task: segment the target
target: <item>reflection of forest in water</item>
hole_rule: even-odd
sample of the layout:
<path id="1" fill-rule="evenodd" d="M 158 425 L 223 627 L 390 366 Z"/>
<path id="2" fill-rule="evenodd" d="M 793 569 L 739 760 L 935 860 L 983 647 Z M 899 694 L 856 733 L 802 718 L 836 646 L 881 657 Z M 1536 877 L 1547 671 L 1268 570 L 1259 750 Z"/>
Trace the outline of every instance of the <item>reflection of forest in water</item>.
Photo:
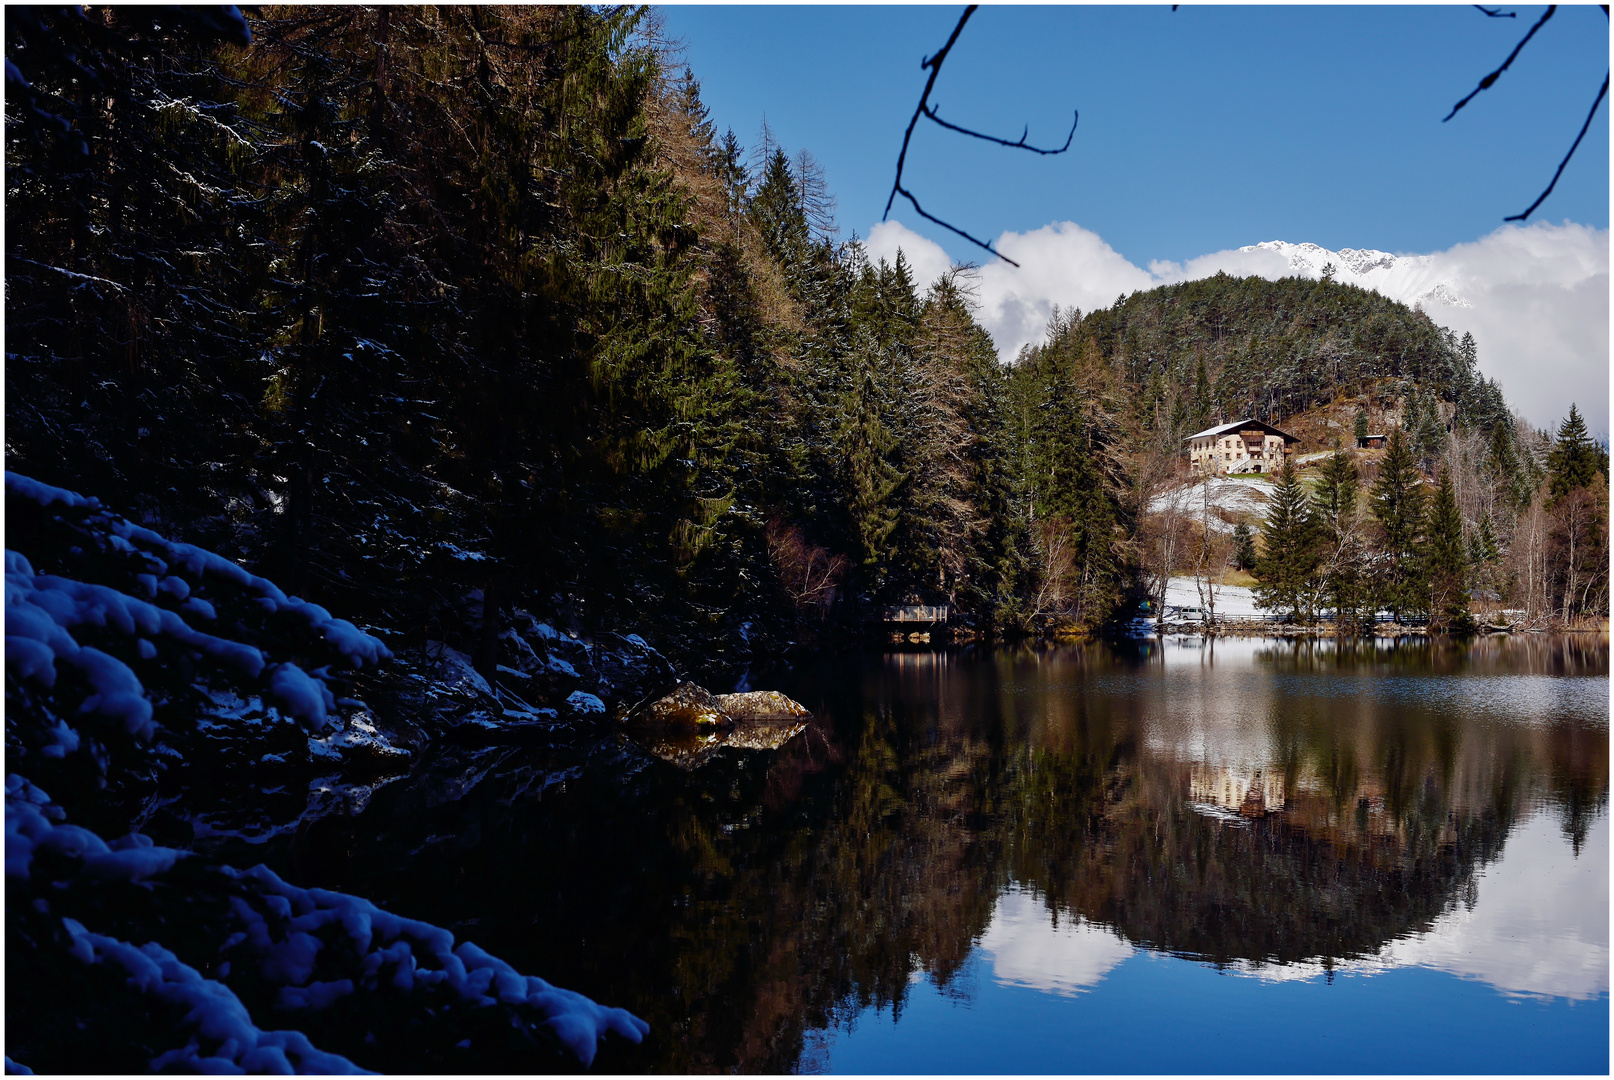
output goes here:
<path id="1" fill-rule="evenodd" d="M 602 1069 L 792 1071 L 808 1034 L 873 1003 L 900 1007 L 916 969 L 944 985 L 958 972 L 1010 884 L 1034 891 L 1054 912 L 1111 928 L 1135 944 L 1221 963 L 1335 962 L 1370 955 L 1391 939 L 1422 930 L 1453 904 L 1473 903 L 1476 871 L 1497 857 L 1514 824 L 1537 810 L 1552 814 L 1576 846 L 1608 801 L 1607 642 L 1547 639 L 1335 651 L 1331 646 L 1221 643 L 1201 654 L 1154 645 L 824 659 L 780 677 L 779 685 L 815 710 L 813 726 L 776 755 L 729 752 L 688 773 L 618 743 L 581 754 L 504 747 L 449 751 L 414 776 L 381 789 L 361 816 L 320 821 L 284 853 L 287 872 L 306 883 L 365 889 L 403 913 L 444 923 L 525 969 L 637 1012 L 653 1024 L 647 1045 L 601 1058 Z"/>

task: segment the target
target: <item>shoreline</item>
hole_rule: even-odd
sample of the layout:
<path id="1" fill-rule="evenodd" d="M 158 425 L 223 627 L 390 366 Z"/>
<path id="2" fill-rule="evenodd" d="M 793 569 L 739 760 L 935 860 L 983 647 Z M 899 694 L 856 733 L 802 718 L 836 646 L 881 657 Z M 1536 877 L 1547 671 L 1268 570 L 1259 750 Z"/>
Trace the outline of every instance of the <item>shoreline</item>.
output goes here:
<path id="1" fill-rule="evenodd" d="M 1314 626 L 1242 625 L 1189 626 L 1181 624 L 1156 627 L 1150 637 L 1277 637 L 1282 638 L 1345 637 L 1356 639 L 1390 639 L 1406 637 L 1477 638 L 1525 635 L 1552 635 L 1575 634 L 1608 635 L 1609 627 L 1585 628 L 1520 627 L 1508 628 L 1484 628 L 1469 634 L 1453 634 L 1430 630 L 1425 626 L 1390 624 L 1377 624 L 1369 633 L 1342 634 L 1329 623 Z"/>

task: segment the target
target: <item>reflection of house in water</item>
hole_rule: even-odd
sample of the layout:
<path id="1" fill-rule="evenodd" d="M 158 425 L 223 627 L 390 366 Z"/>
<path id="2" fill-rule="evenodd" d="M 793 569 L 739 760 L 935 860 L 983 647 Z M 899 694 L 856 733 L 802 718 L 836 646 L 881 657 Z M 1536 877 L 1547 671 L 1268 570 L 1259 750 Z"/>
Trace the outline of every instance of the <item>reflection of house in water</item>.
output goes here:
<path id="1" fill-rule="evenodd" d="M 1230 820 L 1223 814 L 1255 819 L 1281 812 L 1291 824 L 1304 828 L 1318 839 L 1329 838 L 1352 845 L 1376 837 L 1386 841 L 1404 839 L 1402 829 L 1387 810 L 1387 793 L 1378 777 L 1358 777 L 1344 803 L 1327 797 L 1325 780 L 1307 767 L 1287 780 L 1283 772 L 1240 764 L 1231 766 L 1196 761 L 1189 766 L 1187 800 L 1192 806 L 1218 820 Z M 1434 836 L 1444 843 L 1455 836 L 1450 820 L 1435 825 Z"/>
<path id="2" fill-rule="evenodd" d="M 1270 811 L 1278 811 L 1285 808 L 1289 797 L 1282 776 L 1257 768 L 1252 771 L 1196 762 L 1191 766 L 1189 796 L 1193 803 L 1207 804 L 1235 812 L 1247 817 L 1259 817 Z"/>

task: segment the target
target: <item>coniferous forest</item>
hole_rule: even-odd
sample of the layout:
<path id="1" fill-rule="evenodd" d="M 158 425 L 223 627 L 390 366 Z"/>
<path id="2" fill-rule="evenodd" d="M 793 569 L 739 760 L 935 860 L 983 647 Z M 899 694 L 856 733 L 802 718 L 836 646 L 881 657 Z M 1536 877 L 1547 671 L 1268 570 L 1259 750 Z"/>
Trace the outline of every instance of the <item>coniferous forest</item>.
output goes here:
<path id="1" fill-rule="evenodd" d="M 1331 402 L 1386 403 L 1406 429 L 1428 480 L 1456 452 L 1497 491 L 1464 528 L 1505 533 L 1546 480 L 1554 442 L 1514 422 L 1497 386 L 1477 373 L 1476 347 L 1378 294 L 1325 281 L 1212 278 L 1122 298 L 1108 310 L 1056 314 L 1045 342 L 1002 366 L 972 313 L 967 269 L 918 294 L 906 265 L 870 265 L 857 243 L 839 241 L 832 198 L 809 152 L 715 132 L 692 72 L 668 70 L 640 14 L 557 10 L 291 9 L 261 19 L 249 48 L 126 29 L 105 55 L 97 94 L 67 93 L 90 152 L 78 155 L 33 128 L 12 131 L 9 147 L 8 448 L 11 469 L 82 491 L 399 636 L 482 634 L 470 651 L 490 674 L 503 611 L 518 603 L 592 627 L 629 625 L 680 656 L 729 659 L 863 621 L 885 604 L 948 603 L 982 633 L 1102 628 L 1131 599 L 1144 557 L 1137 542 L 1148 500 L 1190 431 L 1247 416 L 1278 423 Z M 1546 586 L 1544 606 L 1569 614 L 1597 608 Z"/>
<path id="2" fill-rule="evenodd" d="M 640 8 L 273 7 L 216 22 L 170 9 L 99 9 L 86 16 L 9 13 L 6 154 L 6 430 L 8 590 L 57 621 L 56 666 L 7 646 L 8 947 L 40 989 L 30 1004 L 8 994 L 8 1028 L 35 1023 L 36 1067 L 109 1067 L 63 1055 L 72 1033 L 36 1017 L 72 998 L 57 961 L 71 954 L 124 964 L 141 918 L 169 924 L 164 889 L 191 895 L 192 937 L 239 935 L 267 973 L 230 983 L 256 1023 L 404 970 L 398 947 L 445 974 L 419 983 L 411 1036 L 380 1057 L 362 1040 L 365 1002 L 310 1033 L 332 1056 L 249 1029 L 233 1063 L 329 1071 L 342 1064 L 482 1071 L 528 1064 L 514 1030 L 588 1061 L 596 1032 L 634 1037 L 621 1010 L 553 1004 L 560 992 L 485 955 L 456 954 L 429 928 L 215 865 L 141 857 L 62 821 L 184 847 L 163 807 L 176 796 L 218 801 L 250 762 L 219 717 L 249 717 L 257 752 L 306 759 L 305 735 L 345 730 L 336 758 L 415 753 L 467 716 L 584 720 L 682 675 L 724 679 L 790 647 L 860 641 L 889 605 L 948 604 L 958 636 L 1101 635 L 1140 610 L 1171 575 L 1246 562 L 1273 604 L 1304 622 L 1326 609 L 1342 630 L 1367 629 L 1380 609 L 1467 631 L 1482 608 L 1571 625 L 1608 615 L 1608 460 L 1573 409 L 1555 434 L 1533 430 L 1479 372 L 1477 350 L 1415 309 L 1331 280 L 1212 278 L 1120 297 L 1107 310 L 1056 312 L 1042 343 L 1001 359 L 977 319 L 969 266 L 919 290 L 905 261 L 873 263 L 836 222 L 834 198 L 809 150 L 716 128 L 694 72 L 676 66 Z M 1159 493 L 1187 481 L 1184 436 L 1245 417 L 1304 428 L 1303 451 L 1347 451 L 1275 487 L 1276 512 L 1235 538 L 1152 512 Z M 511 1020 L 488 1058 L 435 1057 L 479 973 Z M 88 880 L 57 908 L 19 906 L 32 864 Z M 1355 417 L 1393 435 L 1382 459 L 1353 456 Z M 149 993 L 145 1024 L 181 1023 L 182 998 Z M 127 1041 L 129 1069 L 168 1051 L 102 1016 Z M 34 858 L 13 877 L 13 804 Z M 186 956 L 181 933 L 164 961 L 228 976 Z"/>

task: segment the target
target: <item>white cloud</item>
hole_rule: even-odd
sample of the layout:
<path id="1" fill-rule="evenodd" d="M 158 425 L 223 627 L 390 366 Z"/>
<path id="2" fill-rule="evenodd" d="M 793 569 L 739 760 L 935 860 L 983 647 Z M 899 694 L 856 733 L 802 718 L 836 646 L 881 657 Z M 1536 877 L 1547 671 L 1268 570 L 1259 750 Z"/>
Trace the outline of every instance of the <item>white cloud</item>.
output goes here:
<path id="1" fill-rule="evenodd" d="M 1411 304 L 1437 285 L 1448 285 L 1468 306 L 1425 301 L 1430 317 L 1459 333 L 1472 332 L 1478 344 L 1481 370 L 1500 382 L 1508 399 L 1538 426 L 1554 429 L 1575 400 L 1595 434 L 1609 432 L 1609 232 L 1571 223 L 1541 223 L 1525 226 L 1507 225 L 1482 238 L 1412 260 L 1402 259 L 1394 272 L 1341 273 L 1341 280 L 1351 280 Z M 1041 338 L 1055 306 L 1090 310 L 1111 305 L 1119 294 L 1212 275 L 1220 270 L 1238 276 L 1257 275 L 1273 279 L 1296 273 L 1289 258 L 1275 249 L 1223 250 L 1177 263 L 1155 260 L 1145 270 L 1125 259 L 1096 234 L 1068 221 L 1024 233 L 1004 233 L 995 242 L 1001 251 L 1021 264 L 1018 269 L 998 260 L 985 261 L 979 272 L 980 318 L 1006 361 Z M 922 289 L 949 267 L 942 247 L 894 220 L 872 229 L 866 246 L 871 258 L 893 260 L 898 249 L 904 250 Z"/>
<path id="2" fill-rule="evenodd" d="M 1584 999 L 1594 998 L 1609 991 L 1609 818 L 1601 815 L 1588 831 L 1586 842 L 1577 857 L 1552 816 L 1540 814 L 1517 827 L 1508 838 L 1500 861 L 1481 875 L 1475 909 L 1454 908 L 1437 920 L 1429 932 L 1389 943 L 1380 957 L 1392 966 L 1420 965 L 1483 981 L 1505 992 Z"/>
<path id="3" fill-rule="evenodd" d="M 1045 903 L 1033 892 L 1012 886 L 998 899 L 991 921 L 979 940 L 979 948 L 990 957 L 997 982 L 1070 995 L 1097 984 L 1114 967 L 1135 953 L 1134 947 L 1112 931 L 1079 918 L 1064 916 L 1057 927 Z"/>
<path id="4" fill-rule="evenodd" d="M 1432 262 L 1448 273 L 1471 308 L 1426 307 L 1432 319 L 1459 332 L 1472 332 L 1479 346 L 1480 368 L 1500 382 L 1509 400 L 1537 425 L 1554 431 L 1574 400 L 1594 432 L 1609 433 L 1609 232 L 1578 225 L 1541 223 L 1527 227 L 1507 226 L 1473 243 L 1461 244 L 1432 256 Z"/>
<path id="5" fill-rule="evenodd" d="M 952 267 L 951 259 L 942 247 L 896 221 L 888 220 L 875 225 L 863 245 L 871 261 L 875 263 L 883 261 L 894 264 L 899 250 L 904 254 L 914 275 L 918 292 L 922 295 L 932 282 Z"/>

